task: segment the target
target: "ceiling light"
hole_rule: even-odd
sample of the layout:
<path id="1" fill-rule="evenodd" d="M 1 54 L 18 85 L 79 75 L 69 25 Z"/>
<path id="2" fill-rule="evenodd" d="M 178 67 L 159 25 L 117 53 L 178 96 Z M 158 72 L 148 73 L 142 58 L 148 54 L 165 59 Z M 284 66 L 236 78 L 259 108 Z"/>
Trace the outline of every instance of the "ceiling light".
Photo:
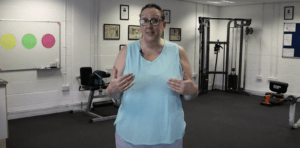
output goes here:
<path id="1" fill-rule="evenodd" d="M 219 0 L 221 1 L 207 1 L 208 3 L 221 4 L 227 4 L 234 3 L 236 2 L 224 0 Z"/>

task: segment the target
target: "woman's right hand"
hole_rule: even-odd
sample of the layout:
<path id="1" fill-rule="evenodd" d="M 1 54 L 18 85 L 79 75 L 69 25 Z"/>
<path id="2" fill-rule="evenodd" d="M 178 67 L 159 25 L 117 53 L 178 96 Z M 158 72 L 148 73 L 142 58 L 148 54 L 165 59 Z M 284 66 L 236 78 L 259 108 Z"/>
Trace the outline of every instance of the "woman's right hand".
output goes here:
<path id="1" fill-rule="evenodd" d="M 111 78 L 109 85 L 111 85 L 112 91 L 112 93 L 121 93 L 125 91 L 130 88 L 130 87 L 134 85 L 133 79 L 134 81 L 134 75 L 131 73 L 118 77 L 117 75 L 118 73 L 117 69 L 114 66 L 113 71 L 113 76 L 115 76 Z"/>

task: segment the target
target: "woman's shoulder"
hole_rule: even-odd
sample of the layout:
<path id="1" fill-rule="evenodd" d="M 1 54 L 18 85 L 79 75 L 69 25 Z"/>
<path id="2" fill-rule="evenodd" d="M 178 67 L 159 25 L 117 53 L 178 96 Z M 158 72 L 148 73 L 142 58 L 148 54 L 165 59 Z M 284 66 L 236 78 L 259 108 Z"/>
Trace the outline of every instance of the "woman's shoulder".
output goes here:
<path id="1" fill-rule="evenodd" d="M 139 46 L 140 42 L 140 40 L 136 40 L 136 41 L 131 42 L 126 45 L 128 46 Z"/>
<path id="2" fill-rule="evenodd" d="M 180 57 L 183 57 L 186 53 L 185 49 L 181 46 L 176 43 L 175 43 L 168 41 L 165 40 L 165 44 L 171 49 L 178 49 L 178 50 Z"/>
<path id="3" fill-rule="evenodd" d="M 134 41 L 127 44 L 126 47 L 129 51 L 133 51 L 141 49 L 140 48 L 140 41 L 138 40 L 136 41 Z"/>
<path id="4" fill-rule="evenodd" d="M 165 44 L 168 46 L 178 46 L 178 44 L 172 42 L 167 40 L 165 40 Z"/>
<path id="5" fill-rule="evenodd" d="M 183 50 L 184 52 L 184 48 L 178 44 L 176 43 L 174 43 L 170 41 L 165 40 L 165 44 L 170 47 L 175 47 L 179 49 L 179 50 Z"/>
<path id="6" fill-rule="evenodd" d="M 170 41 L 165 40 L 165 44 L 170 47 L 175 47 L 179 49 L 180 50 L 182 50 L 183 49 L 184 51 L 183 47 L 176 43 L 174 43 Z"/>
<path id="7" fill-rule="evenodd" d="M 125 45 L 124 48 L 123 46 L 119 52 L 118 57 L 120 57 L 122 59 L 126 58 L 127 53 L 128 45 Z"/>

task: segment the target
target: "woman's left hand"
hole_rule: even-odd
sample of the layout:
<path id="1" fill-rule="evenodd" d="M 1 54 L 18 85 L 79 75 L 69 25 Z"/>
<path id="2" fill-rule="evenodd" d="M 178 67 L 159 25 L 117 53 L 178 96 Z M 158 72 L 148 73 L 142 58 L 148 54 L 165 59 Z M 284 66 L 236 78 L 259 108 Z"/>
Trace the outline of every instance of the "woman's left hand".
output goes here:
<path id="1" fill-rule="evenodd" d="M 183 80 L 175 79 L 169 79 L 168 83 L 170 87 L 170 89 L 175 91 L 183 95 L 189 95 L 193 94 L 199 90 L 196 90 L 195 92 L 195 85 L 191 79 L 186 75 L 185 71 L 182 72 L 183 78 Z"/>

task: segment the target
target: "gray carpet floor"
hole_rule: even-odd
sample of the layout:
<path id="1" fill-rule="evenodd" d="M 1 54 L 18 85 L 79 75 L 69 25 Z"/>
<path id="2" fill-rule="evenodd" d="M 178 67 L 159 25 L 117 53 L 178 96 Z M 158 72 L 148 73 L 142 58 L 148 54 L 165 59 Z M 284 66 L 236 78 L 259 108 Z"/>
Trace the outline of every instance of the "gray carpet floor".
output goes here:
<path id="1" fill-rule="evenodd" d="M 189 101 L 182 101 L 185 115 L 185 120 L 187 124 L 186 131 L 183 141 L 183 148 L 300 148 L 300 129 L 293 130 L 289 126 L 289 104 L 286 103 L 281 106 L 268 107 L 259 105 L 263 97 L 257 96 L 248 96 L 229 93 L 218 91 L 210 91 L 206 94 L 204 94 L 193 100 Z M 9 120 L 9 137 L 7 140 L 7 148 L 115 148 L 115 127 L 113 126 L 114 120 L 93 123 L 89 123 L 90 117 L 81 113 L 71 114 L 68 112 L 54 114 L 11 120 Z M 95 112 L 103 116 L 112 115 L 117 113 L 117 108 L 109 105 L 108 107 L 96 108 Z M 296 119 L 300 119 L 300 105 L 296 111 Z"/>

